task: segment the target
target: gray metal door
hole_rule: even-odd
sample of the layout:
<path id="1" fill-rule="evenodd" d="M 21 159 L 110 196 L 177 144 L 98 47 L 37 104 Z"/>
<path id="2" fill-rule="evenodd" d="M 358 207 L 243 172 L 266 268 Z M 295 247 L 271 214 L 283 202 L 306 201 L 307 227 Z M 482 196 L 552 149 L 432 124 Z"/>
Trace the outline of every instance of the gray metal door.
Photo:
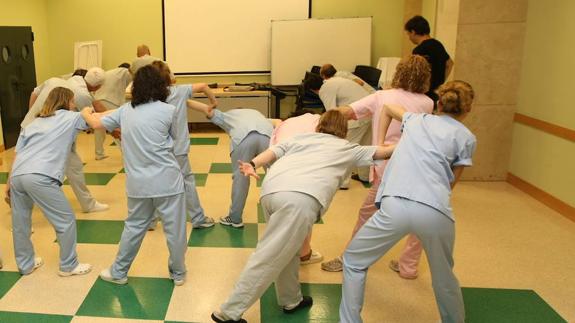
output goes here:
<path id="1" fill-rule="evenodd" d="M 30 95 L 32 91 L 36 86 L 36 80 L 33 45 L 33 35 L 31 27 L 8 27 L 0 26 L 0 113 L 2 121 L 2 127 L 4 139 L 4 144 L 7 149 L 15 145 L 20 131 L 20 125 L 28 110 L 28 104 Z"/>

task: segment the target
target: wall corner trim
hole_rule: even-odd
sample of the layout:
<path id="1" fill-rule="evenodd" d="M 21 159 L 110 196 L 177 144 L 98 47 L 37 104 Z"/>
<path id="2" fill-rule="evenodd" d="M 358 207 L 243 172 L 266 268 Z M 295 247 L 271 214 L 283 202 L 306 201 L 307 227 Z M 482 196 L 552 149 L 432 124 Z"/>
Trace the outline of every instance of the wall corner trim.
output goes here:
<path id="1" fill-rule="evenodd" d="M 507 177 L 507 182 L 522 191 L 534 198 L 545 205 L 559 213 L 571 221 L 575 222 L 575 208 L 552 195 L 546 192 L 526 181 L 518 177 L 510 172 L 508 172 Z"/>

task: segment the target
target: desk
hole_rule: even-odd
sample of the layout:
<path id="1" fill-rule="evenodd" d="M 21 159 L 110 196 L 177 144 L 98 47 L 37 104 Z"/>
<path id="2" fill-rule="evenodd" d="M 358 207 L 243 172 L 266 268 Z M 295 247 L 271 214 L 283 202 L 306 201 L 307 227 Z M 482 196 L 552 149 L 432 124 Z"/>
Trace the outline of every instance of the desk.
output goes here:
<path id="1" fill-rule="evenodd" d="M 262 113 L 266 118 L 270 118 L 271 96 L 270 91 L 256 91 L 234 92 L 227 92 L 223 91 L 223 88 L 212 89 L 218 101 L 218 105 L 217 108 L 222 111 L 227 111 L 238 107 L 255 109 Z M 189 108 L 188 111 L 188 123 L 197 123 L 210 122 L 202 114 Z M 196 93 L 193 95 L 195 100 L 205 103 L 209 103 L 204 93 Z"/>

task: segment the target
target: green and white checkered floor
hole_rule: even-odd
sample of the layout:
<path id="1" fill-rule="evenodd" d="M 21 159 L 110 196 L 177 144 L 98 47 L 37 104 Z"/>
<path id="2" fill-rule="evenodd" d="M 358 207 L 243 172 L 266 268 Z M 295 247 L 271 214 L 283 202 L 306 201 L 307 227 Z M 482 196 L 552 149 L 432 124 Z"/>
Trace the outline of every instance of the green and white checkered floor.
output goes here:
<path id="1" fill-rule="evenodd" d="M 12 247 L 10 211 L 5 204 L 0 207 L 0 248 L 5 266 L 0 272 L 0 322 L 210 322 L 209 316 L 227 297 L 265 227 L 258 200 L 260 182 L 253 180 L 244 215 L 245 228 L 239 229 L 217 225 L 211 228 L 193 231 L 188 223 L 189 238 L 187 258 L 188 276 L 185 285 L 176 288 L 168 278 L 167 265 L 168 254 L 161 227 L 147 234 L 129 275 L 129 285 L 119 286 L 100 281 L 97 274 L 112 263 L 116 253 L 126 214 L 125 178 L 119 149 L 107 138 L 106 152 L 110 157 L 100 161 L 94 160 L 92 135 L 80 134 L 78 147 L 85 164 L 86 180 L 93 195 L 100 201 L 110 205 L 110 210 L 92 214 L 82 214 L 68 184 L 63 187 L 76 213 L 78 229 L 78 251 L 80 260 L 94 265 L 93 272 L 84 276 L 61 278 L 57 276 L 58 250 L 53 229 L 38 210 L 34 210 L 32 238 L 38 255 L 44 258 L 46 264 L 27 277 L 17 274 Z M 455 268 L 463 289 L 468 322 L 558 322 L 575 321 L 575 277 L 575 224 L 567 220 L 505 183 L 460 183 L 454 193 L 453 200 L 457 221 Z M 417 280 L 403 280 L 387 268 L 387 263 L 398 256 L 403 246 L 401 242 L 370 269 L 363 312 L 365 322 L 437 322 L 439 318 L 433 295 L 427 262 L 423 258 Z M 309 312 L 284 315 L 275 300 L 275 292 L 272 287 L 244 316 L 249 322 L 275 323 L 280 322 L 337 322 L 341 290 L 341 274 L 322 272 L 318 263 L 301 267 L 300 277 L 305 294 L 313 295 L 314 305 Z M 192 134 L 190 157 L 203 207 L 208 215 L 216 219 L 227 214 L 231 185 L 231 167 L 228 154 L 229 140 L 224 133 Z M 312 246 L 329 260 L 342 252 L 348 240 L 367 189 L 355 181 L 349 190 L 338 192 L 330 209 L 321 223 L 315 226 Z M 0 153 L 3 162 L 0 169 L 0 189 L 4 189 L 7 173 L 13 160 L 13 150 Z"/>

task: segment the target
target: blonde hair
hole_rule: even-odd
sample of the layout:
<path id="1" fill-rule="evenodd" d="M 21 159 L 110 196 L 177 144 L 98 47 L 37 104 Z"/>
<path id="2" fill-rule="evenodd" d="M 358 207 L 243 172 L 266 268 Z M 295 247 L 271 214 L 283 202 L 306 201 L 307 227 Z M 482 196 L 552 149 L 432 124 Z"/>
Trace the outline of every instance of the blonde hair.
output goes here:
<path id="1" fill-rule="evenodd" d="M 156 68 L 160 73 L 161 77 L 165 80 L 166 84 L 166 86 L 170 86 L 172 83 L 172 75 L 171 71 L 169 67 L 165 62 L 159 60 L 152 62 L 152 66 Z"/>
<path id="2" fill-rule="evenodd" d="M 53 116 L 57 110 L 63 109 L 68 110 L 70 101 L 74 98 L 74 93 L 70 89 L 62 87 L 57 87 L 51 90 L 41 110 L 37 116 L 43 118 Z"/>
<path id="3" fill-rule="evenodd" d="M 337 110 L 329 110 L 322 115 L 320 119 L 316 128 L 316 132 L 320 133 L 324 133 L 333 135 L 343 139 L 347 136 L 347 130 L 348 132 L 347 124 L 347 120 L 341 112 Z"/>
<path id="4" fill-rule="evenodd" d="M 429 89 L 430 85 L 431 71 L 430 65 L 424 57 L 419 55 L 411 55 L 404 59 L 398 64 L 391 84 L 392 88 L 399 88 L 414 93 L 426 93 Z"/>
<path id="5" fill-rule="evenodd" d="M 464 81 L 458 80 L 454 80 L 446 83 L 440 86 L 436 91 L 439 97 L 438 102 L 442 105 L 441 111 L 445 113 L 456 115 L 460 115 L 471 111 L 471 108 L 474 97 L 474 91 L 470 84 Z"/>

